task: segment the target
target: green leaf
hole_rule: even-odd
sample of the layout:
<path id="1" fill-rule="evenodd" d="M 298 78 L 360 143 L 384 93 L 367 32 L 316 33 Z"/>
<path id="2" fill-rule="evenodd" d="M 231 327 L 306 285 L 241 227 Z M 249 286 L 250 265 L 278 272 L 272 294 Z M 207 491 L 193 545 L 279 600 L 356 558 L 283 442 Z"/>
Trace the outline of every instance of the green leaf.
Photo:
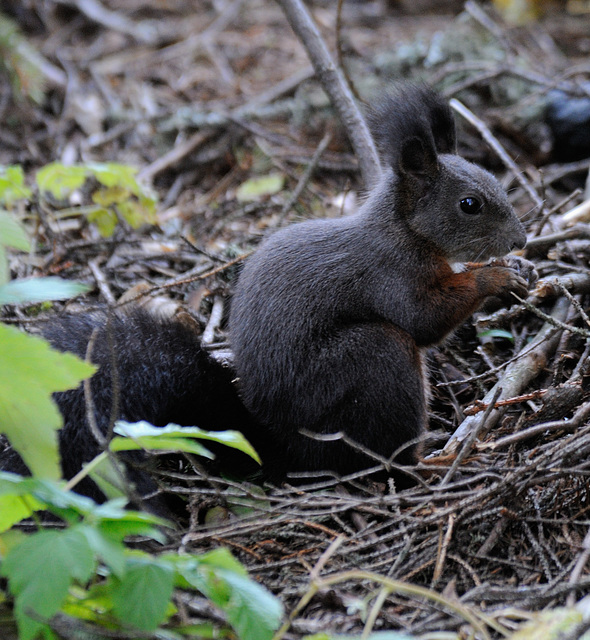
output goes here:
<path id="1" fill-rule="evenodd" d="M 278 599 L 247 576 L 242 566 L 237 564 L 238 571 L 233 570 L 237 561 L 225 550 L 218 550 L 220 553 L 194 557 L 176 563 L 179 576 L 202 593 L 225 612 L 228 620 L 241 640 L 270 640 L 280 623 L 283 613 L 282 605 Z"/>
<path id="2" fill-rule="evenodd" d="M 43 339 L 21 332 L 14 328 L 0 324 L 0 432 L 5 434 L 31 471 L 39 476 L 56 479 L 60 477 L 58 458 L 56 430 L 61 427 L 62 419 L 50 395 L 54 392 L 76 387 L 81 380 L 92 375 L 97 368 L 82 361 L 73 354 L 55 352 Z"/>
<path id="3" fill-rule="evenodd" d="M 125 509 L 126 499 L 108 501 L 99 505 L 89 498 L 67 490 L 52 481 L 33 477 L 24 477 L 16 474 L 0 471 L 0 500 L 7 496 L 21 496 L 27 499 L 34 508 L 42 508 L 52 512 L 69 521 L 77 522 L 82 516 L 95 526 L 100 535 L 116 542 L 122 541 L 126 536 L 133 535 L 148 536 L 161 541 L 165 538 L 156 527 L 170 526 L 169 522 L 152 514 Z"/>
<path id="4" fill-rule="evenodd" d="M 64 280 L 58 277 L 46 277 L 42 278 L 32 278 L 12 281 L 0 287 L 0 305 L 5 304 L 27 304 L 40 302 L 50 300 L 59 300 L 72 297 L 88 291 L 89 287 L 85 284 Z"/>
<path id="5" fill-rule="evenodd" d="M 94 555 L 86 539 L 76 527 L 60 531 L 41 531 L 30 536 L 22 543 L 9 551 L 0 568 L 1 574 L 8 578 L 10 591 L 15 595 L 15 614 L 19 628 L 20 640 L 30 640 L 45 626 L 29 616 L 27 612 L 34 612 L 36 618 L 48 619 L 59 610 L 66 598 L 69 587 L 74 579 L 84 584 L 93 573 L 96 565 Z"/>
<path id="6" fill-rule="evenodd" d="M 148 513 L 128 510 L 123 508 L 125 504 L 125 500 L 113 500 L 94 507 L 92 520 L 98 520 L 100 532 L 114 540 L 123 540 L 126 536 L 139 535 L 151 538 L 160 542 L 164 542 L 166 536 L 156 527 L 172 527 L 171 523 L 164 519 Z"/>
<path id="7" fill-rule="evenodd" d="M 134 228 L 146 223 L 152 224 L 156 223 L 156 194 L 148 187 L 140 184 L 136 178 L 137 170 L 131 166 L 115 163 L 90 163 L 82 165 L 65 166 L 59 163 L 54 163 L 45 167 L 38 172 L 36 178 L 41 193 L 49 193 L 59 200 L 63 200 L 73 191 L 82 187 L 89 178 L 94 178 L 101 186 L 92 193 L 91 198 L 95 206 L 80 207 L 77 211 L 85 213 L 89 221 L 96 225 L 102 236 L 107 237 L 112 235 L 119 220 L 117 214 Z"/>
<path id="8" fill-rule="evenodd" d="M 132 440 L 119 437 L 114 437 L 110 444 L 111 451 L 125 451 L 145 449 L 148 450 L 161 450 L 173 452 L 179 452 L 179 451 L 191 453 L 210 459 L 214 459 L 215 455 L 197 442 L 192 441 L 188 439 L 161 437 L 157 435 L 155 436 L 147 436 L 137 439 Z"/>
<path id="9" fill-rule="evenodd" d="M 180 565 L 178 571 L 199 571 L 202 566 L 209 567 L 215 569 L 224 569 L 245 577 L 249 574 L 244 567 L 231 553 L 228 549 L 220 547 L 211 551 L 203 553 L 197 556 L 177 556 L 169 555 L 163 556 L 169 561 L 173 562 L 177 561 Z"/>
<path id="10" fill-rule="evenodd" d="M 111 593 L 114 607 L 114 612 L 120 620 L 142 631 L 152 631 L 165 619 L 174 584 L 174 572 L 169 565 L 148 558 L 140 560 L 136 559 L 131 560 L 122 579 L 115 579 Z"/>
<path id="11" fill-rule="evenodd" d="M 79 525 L 79 530 L 85 537 L 89 546 L 97 557 L 118 577 L 122 577 L 126 569 L 126 562 L 125 549 L 119 536 L 115 536 L 109 535 L 108 527 L 104 527 L 90 526 L 86 524 Z"/>
<path id="12" fill-rule="evenodd" d="M 23 251 L 29 251 L 30 247 L 30 243 L 27 235 L 24 229 L 10 213 L 4 210 L 0 209 L 0 244 Z"/>
<path id="13" fill-rule="evenodd" d="M 89 498 L 64 489 L 53 481 L 34 477 L 25 477 L 5 472 L 0 472 L 0 499 L 9 496 L 20 496 L 34 510 L 43 509 L 51 512 L 63 519 L 70 522 L 77 522 L 81 516 L 91 513 L 96 504 Z"/>
<path id="14" fill-rule="evenodd" d="M 258 200 L 264 197 L 272 195 L 281 191 L 284 185 L 284 175 L 277 173 L 272 173 L 268 175 L 251 178 L 240 185 L 236 192 L 236 197 L 238 201 L 245 202 Z"/>
<path id="15" fill-rule="evenodd" d="M 5 557 L 10 550 L 23 543 L 29 536 L 22 531 L 15 528 L 0 535 L 0 559 Z M 5 600 L 4 596 L 6 592 L 5 588 L 0 593 L 0 604 Z"/>
<path id="16" fill-rule="evenodd" d="M 485 338 L 502 338 L 510 340 L 512 342 L 514 342 L 514 336 L 511 332 L 501 329 L 492 329 L 478 332 L 478 339 Z"/>
<path id="17" fill-rule="evenodd" d="M 270 640 L 273 636 L 275 630 L 279 627 L 283 613 L 282 605 L 279 600 L 260 585 L 248 578 L 223 570 L 217 570 L 216 579 L 224 579 L 230 587 L 230 600 L 224 608 L 229 622 L 242 640 Z"/>
<path id="18" fill-rule="evenodd" d="M 139 195 L 142 190 L 136 179 L 137 169 L 128 165 L 116 163 L 88 163 L 86 166 L 92 175 L 102 184 L 107 187 L 113 187 L 117 186 L 125 188 L 135 195 Z"/>
<path id="19" fill-rule="evenodd" d="M 116 206 L 120 214 L 132 228 L 137 229 L 142 225 L 148 223 L 153 223 L 153 216 L 150 216 L 151 220 L 148 220 L 148 211 L 138 202 L 134 200 L 127 200 L 126 202 L 122 202 Z"/>
<path id="20" fill-rule="evenodd" d="M 43 505 L 35 500 L 32 496 L 25 497 L 18 495 L 0 495 L 0 534 L 6 531 L 25 518 L 30 517 L 35 510 L 43 508 Z"/>
<path id="21" fill-rule="evenodd" d="M 86 515 L 91 512 L 97 506 L 92 499 L 87 497 L 65 489 L 59 484 L 54 481 L 36 477 L 25 477 L 15 476 L 20 479 L 17 489 L 21 495 L 29 493 L 45 505 L 45 507 L 63 511 L 70 510 L 77 515 Z M 0 492 L 5 493 L 10 492 L 10 487 L 6 487 L 6 474 L 0 474 Z"/>
<path id="22" fill-rule="evenodd" d="M 100 454 L 91 461 L 84 465 L 84 470 L 98 486 L 99 488 L 109 500 L 118 499 L 123 499 L 126 503 L 127 499 L 128 482 L 126 478 L 120 474 L 120 465 L 117 471 L 116 462 L 107 455 Z"/>
<path id="23" fill-rule="evenodd" d="M 130 195 L 129 191 L 119 185 L 115 185 L 110 187 L 99 189 L 93 192 L 91 197 L 93 202 L 104 207 L 108 207 L 125 201 Z"/>
<path id="24" fill-rule="evenodd" d="M 144 449 L 149 450 L 182 451 L 213 459 L 214 455 L 207 449 L 199 443 L 186 437 L 181 437 L 175 428 L 168 437 L 169 432 L 164 431 L 169 427 L 157 428 L 144 421 L 136 423 L 127 423 L 123 421 L 117 421 L 114 431 L 126 437 L 116 436 L 109 442 L 109 449 L 118 452 Z"/>
<path id="25" fill-rule="evenodd" d="M 146 188 L 138 197 L 145 219 L 145 222 L 149 224 L 157 224 L 157 219 L 156 213 L 157 207 L 157 197 L 155 193 Z"/>
<path id="26" fill-rule="evenodd" d="M 231 430 L 225 431 L 208 431 L 195 427 L 182 427 L 174 424 L 170 424 L 164 427 L 155 427 L 145 421 L 130 423 L 123 421 L 116 421 L 114 432 L 131 439 L 143 448 L 150 449 L 167 449 L 181 451 L 196 452 L 193 448 L 194 444 L 190 442 L 190 438 L 213 441 L 239 450 L 260 462 L 258 454 L 240 432 Z M 139 447 L 122 438 L 114 437 L 110 444 L 110 448 L 115 451 L 131 450 Z"/>
<path id="27" fill-rule="evenodd" d="M 84 185 L 87 175 L 87 169 L 83 166 L 74 165 L 68 166 L 58 163 L 51 163 L 40 169 L 36 175 L 36 180 L 38 187 L 41 192 L 48 192 L 52 194 L 55 199 L 62 200 L 75 190 L 80 188 Z"/>
<path id="28" fill-rule="evenodd" d="M 149 513 L 133 511 L 125 508 L 125 500 L 112 500 L 96 506 L 93 511 L 94 515 L 104 521 L 109 522 L 113 525 L 118 521 L 126 525 L 139 524 L 145 527 L 146 525 L 153 526 L 153 525 L 164 526 L 168 524 L 166 520 Z"/>
<path id="29" fill-rule="evenodd" d="M 17 200 L 30 198 L 31 194 L 31 190 L 25 185 L 24 174 L 22 167 L 17 165 L 0 166 L 0 202 L 9 207 Z"/>
<path id="30" fill-rule="evenodd" d="M 118 221 L 115 212 L 106 208 L 99 207 L 94 209 L 87 214 L 88 221 L 96 225 L 100 234 L 104 237 L 110 237 L 114 232 Z"/>
<path id="31" fill-rule="evenodd" d="M 219 629 L 210 623 L 200 623 L 202 624 L 183 625 L 178 627 L 177 630 L 179 635 L 175 635 L 172 640 L 180 640 L 180 638 L 194 638 L 198 640 L 222 640 L 224 639 L 231 640 L 235 637 L 229 630 L 225 631 Z"/>

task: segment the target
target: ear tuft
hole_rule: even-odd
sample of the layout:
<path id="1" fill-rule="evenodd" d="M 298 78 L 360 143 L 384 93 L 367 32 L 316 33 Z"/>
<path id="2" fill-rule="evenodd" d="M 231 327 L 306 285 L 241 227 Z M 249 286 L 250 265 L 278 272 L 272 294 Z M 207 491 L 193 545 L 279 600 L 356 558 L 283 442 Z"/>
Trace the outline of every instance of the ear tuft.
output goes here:
<path id="1" fill-rule="evenodd" d="M 427 85 L 419 85 L 407 84 L 386 95 L 372 106 L 368 118 L 374 138 L 384 161 L 396 170 L 399 166 L 411 166 L 412 157 L 417 151 L 416 143 L 405 143 L 413 138 L 420 140 L 425 155 L 429 158 L 441 153 L 454 153 L 456 144 L 455 124 L 450 107 L 443 97 Z M 408 154 L 407 159 L 409 165 L 401 158 L 404 148 Z"/>

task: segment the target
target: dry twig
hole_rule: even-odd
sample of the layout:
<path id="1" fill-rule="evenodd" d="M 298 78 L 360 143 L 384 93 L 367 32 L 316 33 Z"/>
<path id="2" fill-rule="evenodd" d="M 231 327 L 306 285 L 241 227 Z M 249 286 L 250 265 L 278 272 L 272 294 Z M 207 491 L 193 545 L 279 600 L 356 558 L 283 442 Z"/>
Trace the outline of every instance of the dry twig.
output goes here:
<path id="1" fill-rule="evenodd" d="M 487 393 L 483 400 L 484 404 L 490 404 L 496 394 L 496 387 L 501 387 L 502 391 L 498 396 L 495 401 L 506 399 L 520 394 L 525 386 L 541 371 L 546 364 L 550 355 L 557 345 L 560 336 L 553 323 L 546 322 L 543 326 L 528 349 L 524 357 L 515 361 L 507 368 L 495 387 Z M 456 430 L 443 449 L 443 453 L 447 454 L 456 452 L 460 444 L 475 430 L 479 429 L 482 416 L 476 415 L 467 417 Z M 567 300 L 559 299 L 553 310 L 552 317 L 559 322 L 564 322 L 570 304 Z M 493 411 L 487 418 L 487 430 L 493 428 L 502 415 L 502 409 Z M 531 348 L 534 343 L 535 349 Z"/>
<path id="2" fill-rule="evenodd" d="M 318 29 L 305 6 L 301 0 L 277 0 L 284 12 L 292 28 L 306 49 L 314 67 L 319 80 L 330 97 L 342 123 L 347 132 L 358 159 L 363 179 L 367 188 L 376 183 L 381 175 L 381 167 L 377 151 L 371 135 L 340 69 L 334 63 Z"/>

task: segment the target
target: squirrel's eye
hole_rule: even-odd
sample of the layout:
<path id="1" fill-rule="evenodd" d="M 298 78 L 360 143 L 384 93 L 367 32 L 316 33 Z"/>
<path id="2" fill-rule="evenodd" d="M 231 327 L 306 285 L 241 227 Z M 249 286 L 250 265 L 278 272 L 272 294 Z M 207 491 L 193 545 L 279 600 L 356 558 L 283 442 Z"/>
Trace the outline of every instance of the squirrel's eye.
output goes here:
<path id="1" fill-rule="evenodd" d="M 482 209 L 482 204 L 478 198 L 472 197 L 467 197 L 460 200 L 460 207 L 463 212 L 467 214 L 476 214 Z"/>

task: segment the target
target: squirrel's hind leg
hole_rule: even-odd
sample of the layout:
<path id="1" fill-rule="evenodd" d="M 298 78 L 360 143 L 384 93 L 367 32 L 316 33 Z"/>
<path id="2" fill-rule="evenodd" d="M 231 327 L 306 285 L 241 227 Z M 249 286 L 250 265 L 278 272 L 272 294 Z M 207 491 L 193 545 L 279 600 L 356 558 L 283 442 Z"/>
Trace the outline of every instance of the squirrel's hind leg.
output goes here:
<path id="1" fill-rule="evenodd" d="M 418 442 L 423 434 L 426 423 L 426 385 L 423 377 L 422 354 L 410 336 L 396 326 L 383 322 L 369 322 L 346 327 L 330 338 L 329 345 L 318 351 L 306 374 L 306 388 L 299 388 L 298 393 L 306 399 L 306 418 L 300 419 L 298 425 L 274 433 L 279 438 L 284 437 L 284 442 L 276 444 L 282 449 L 281 456 L 286 468 L 299 471 L 316 471 L 333 470 L 343 475 L 379 465 L 379 461 L 363 452 L 367 450 L 403 466 L 416 463 L 420 447 Z M 358 448 L 341 439 L 329 441 L 319 440 L 300 433 L 301 428 L 318 434 L 332 434 L 343 432 Z M 378 474 L 382 477 L 392 474 L 398 481 L 398 487 L 411 485 L 408 474 L 392 471 Z"/>

